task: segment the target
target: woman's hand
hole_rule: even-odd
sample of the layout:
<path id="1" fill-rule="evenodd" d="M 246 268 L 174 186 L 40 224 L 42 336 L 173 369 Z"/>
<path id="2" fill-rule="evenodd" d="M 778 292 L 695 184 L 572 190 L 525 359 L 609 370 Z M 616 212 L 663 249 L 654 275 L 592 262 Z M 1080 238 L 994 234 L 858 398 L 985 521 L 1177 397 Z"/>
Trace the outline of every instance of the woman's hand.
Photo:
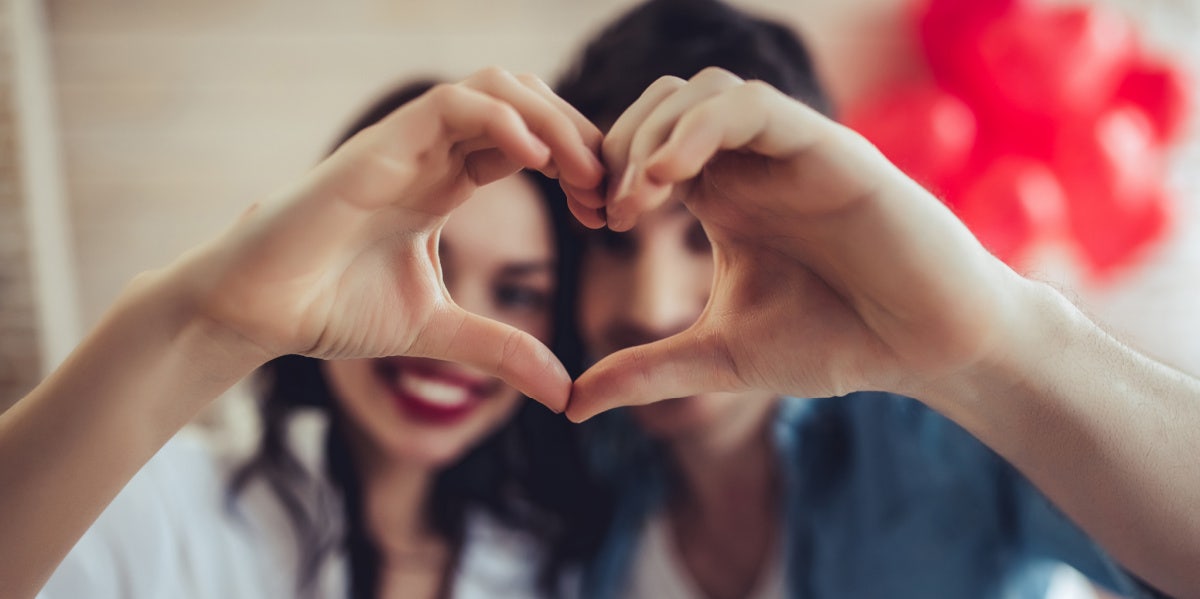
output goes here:
<path id="1" fill-rule="evenodd" d="M 575 204 L 597 205 L 600 199 L 580 190 L 596 189 L 604 174 L 597 157 L 602 134 L 534 77 L 516 77 L 498 69 L 487 69 L 458 84 L 438 86 L 347 142 L 299 183 L 272 200 L 252 207 L 228 233 L 189 255 L 167 276 L 188 288 L 198 313 L 259 351 L 263 360 L 291 352 L 329 359 L 406 355 L 433 357 L 468 364 L 498 376 L 557 410 L 564 406 L 571 381 L 549 349 L 524 332 L 472 314 L 456 306 L 440 280 L 438 235 L 450 212 L 480 187 L 526 167 L 560 178 Z"/>
<path id="2" fill-rule="evenodd" d="M 568 415 L 580 420 L 608 408 L 706 392 L 757 389 L 802 396 L 831 396 L 868 388 L 918 393 L 927 385 L 985 361 L 1009 325 L 1006 296 L 1022 286 L 1018 277 L 985 251 L 941 203 L 903 175 L 859 136 L 762 82 L 746 82 L 720 69 L 707 69 L 688 81 L 667 77 L 656 82 L 618 119 L 603 143 L 603 157 L 612 177 L 606 206 L 609 226 L 618 231 L 633 227 L 639 215 L 669 201 L 682 201 L 702 223 L 713 245 L 716 275 L 708 304 L 698 321 L 682 334 L 651 344 L 627 349 L 603 359 L 576 382 Z"/>

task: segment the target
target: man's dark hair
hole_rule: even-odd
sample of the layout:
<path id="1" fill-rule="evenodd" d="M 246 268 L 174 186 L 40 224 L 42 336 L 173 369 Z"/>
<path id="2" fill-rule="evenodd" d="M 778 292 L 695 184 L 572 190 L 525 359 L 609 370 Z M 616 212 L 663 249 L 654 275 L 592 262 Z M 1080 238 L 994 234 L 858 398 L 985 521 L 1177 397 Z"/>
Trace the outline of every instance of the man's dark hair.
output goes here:
<path id="1" fill-rule="evenodd" d="M 819 83 L 810 55 L 798 34 L 784 24 L 748 14 L 716 0 L 650 0 L 626 13 L 598 34 L 586 47 L 577 63 L 570 69 L 557 88 L 560 95 L 597 124 L 606 128 L 659 77 L 671 75 L 687 79 L 708 66 L 721 67 L 745 79 L 761 80 L 828 115 L 831 111 L 830 103 Z"/>

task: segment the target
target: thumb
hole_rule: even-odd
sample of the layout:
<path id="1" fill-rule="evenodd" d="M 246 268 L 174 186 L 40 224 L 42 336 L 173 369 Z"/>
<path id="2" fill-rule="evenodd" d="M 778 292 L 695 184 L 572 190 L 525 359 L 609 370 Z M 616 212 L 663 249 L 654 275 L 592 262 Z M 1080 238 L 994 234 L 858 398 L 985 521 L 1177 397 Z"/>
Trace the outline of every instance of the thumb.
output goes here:
<path id="1" fill-rule="evenodd" d="M 726 344 L 719 335 L 690 329 L 671 337 L 650 344 L 627 348 L 604 358 L 587 370 L 575 381 L 567 410 L 568 419 L 579 423 L 608 409 L 622 406 L 647 404 L 670 398 L 686 397 L 706 392 L 733 390 L 740 387 L 731 355 Z"/>
<path id="2" fill-rule="evenodd" d="M 452 304 L 439 311 L 430 319 L 414 349 L 414 354 L 458 363 L 475 368 L 497 377 L 556 412 L 562 412 L 566 407 L 572 381 L 565 368 L 549 348 L 530 334 L 502 323 L 473 314 Z"/>

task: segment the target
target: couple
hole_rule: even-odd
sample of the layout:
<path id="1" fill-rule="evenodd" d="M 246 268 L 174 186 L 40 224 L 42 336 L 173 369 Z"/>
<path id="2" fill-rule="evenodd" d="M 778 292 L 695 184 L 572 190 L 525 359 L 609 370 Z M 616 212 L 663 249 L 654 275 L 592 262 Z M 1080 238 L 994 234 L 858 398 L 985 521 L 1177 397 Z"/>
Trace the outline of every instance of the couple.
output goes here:
<path id="1" fill-rule="evenodd" d="M 889 165 L 874 149 L 812 108 L 824 105 L 802 47 L 789 31 L 713 3 L 652 2 L 633 10 L 595 40 L 557 94 L 536 80 L 493 70 L 418 95 L 349 140 L 302 181 L 250 209 L 227 233 L 134 282 L 63 367 L 0 419 L 0 595 L 33 596 L 83 534 L 45 593 L 84 579 L 124 596 L 363 596 L 515 596 L 577 590 L 588 596 L 1040 596 L 1063 561 L 1117 592 L 1139 592 L 1138 586 L 1026 482 L 1026 477 L 1129 571 L 1170 594 L 1195 593 L 1200 485 L 1193 468 L 1200 385 L 1115 343 L 1044 284 L 1024 280 L 989 255 L 941 204 Z M 264 446 L 250 463 L 227 468 L 203 449 L 177 440 L 149 460 L 208 400 L 265 363 Z M 288 443 L 298 403 L 330 413 L 321 456 L 297 456 Z M 573 316 L 595 364 L 573 381 L 550 348 Z M 638 429 L 607 413 L 581 431 L 518 403 L 521 392 L 578 421 L 626 404 Z M 557 179 L 566 199 L 547 203 L 518 171 L 525 167 Z M 153 558 L 152 572 L 72 557 L 83 555 Z M 573 233 L 585 239 L 578 264 L 558 252 Z M 591 232 L 569 231 L 563 205 Z M 129 491 L 100 514 L 131 477 Z"/>

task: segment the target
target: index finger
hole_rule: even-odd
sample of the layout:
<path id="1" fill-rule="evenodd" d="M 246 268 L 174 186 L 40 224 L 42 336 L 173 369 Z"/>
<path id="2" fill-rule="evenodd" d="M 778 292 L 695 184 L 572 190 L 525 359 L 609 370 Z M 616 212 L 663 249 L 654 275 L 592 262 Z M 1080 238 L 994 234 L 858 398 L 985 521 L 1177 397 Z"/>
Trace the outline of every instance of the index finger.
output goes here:
<path id="1" fill-rule="evenodd" d="M 581 188 L 592 188 L 598 186 L 603 177 L 604 169 L 595 152 L 588 144 L 585 134 L 571 116 L 557 105 L 521 82 L 516 77 L 505 71 L 493 68 L 481 71 L 464 82 L 466 86 L 487 94 L 512 106 L 526 123 L 529 129 L 550 148 L 552 161 L 559 178 Z M 538 168 L 544 172 L 548 170 L 545 164 Z"/>

